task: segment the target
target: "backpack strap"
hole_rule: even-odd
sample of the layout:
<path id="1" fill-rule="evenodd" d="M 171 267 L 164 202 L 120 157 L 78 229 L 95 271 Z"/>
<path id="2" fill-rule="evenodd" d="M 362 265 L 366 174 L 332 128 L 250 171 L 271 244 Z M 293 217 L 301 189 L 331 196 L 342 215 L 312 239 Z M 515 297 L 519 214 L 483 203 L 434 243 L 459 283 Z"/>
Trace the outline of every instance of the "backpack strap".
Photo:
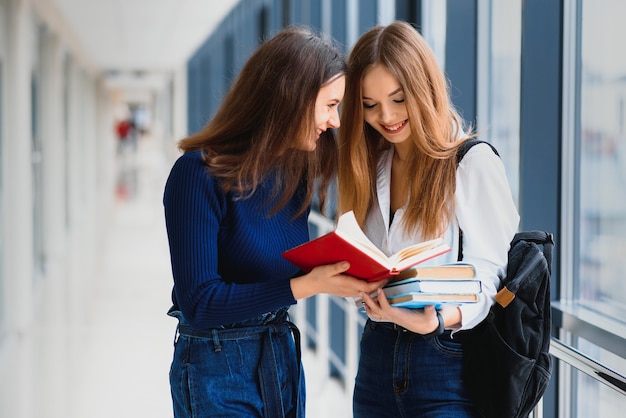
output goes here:
<path id="1" fill-rule="evenodd" d="M 456 155 L 457 167 L 465 155 L 472 147 L 481 143 L 484 143 L 490 146 L 495 154 L 500 158 L 498 151 L 493 145 L 486 141 L 475 138 L 471 138 L 465 140 L 458 146 Z M 459 225 L 459 247 L 457 259 L 460 262 L 463 258 L 463 232 Z"/>
<path id="2" fill-rule="evenodd" d="M 465 155 L 472 147 L 481 143 L 484 143 L 490 146 L 495 154 L 499 156 L 497 149 L 493 145 L 486 141 L 475 138 L 471 138 L 462 142 L 457 149 L 456 159 L 457 161 L 457 167 Z"/>

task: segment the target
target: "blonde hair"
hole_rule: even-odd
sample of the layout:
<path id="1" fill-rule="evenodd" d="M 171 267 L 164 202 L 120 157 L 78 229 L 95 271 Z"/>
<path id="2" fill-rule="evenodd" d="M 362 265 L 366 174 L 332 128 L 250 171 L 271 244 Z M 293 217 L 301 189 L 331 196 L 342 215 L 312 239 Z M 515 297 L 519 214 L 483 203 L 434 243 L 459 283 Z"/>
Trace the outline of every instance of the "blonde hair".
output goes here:
<path id="1" fill-rule="evenodd" d="M 405 232 L 420 232 L 424 238 L 436 237 L 444 232 L 454 212 L 454 195 L 456 183 L 456 149 L 461 139 L 474 136 L 469 129 L 464 131 L 464 122 L 451 103 L 448 90 L 448 82 L 437 62 L 434 54 L 424 39 L 409 23 L 395 22 L 387 26 L 378 26 L 365 33 L 357 42 L 349 55 L 346 79 L 346 91 L 342 105 L 341 126 L 338 136 L 339 144 L 338 192 L 339 198 L 339 214 L 352 209 L 362 227 L 368 212 L 376 202 L 376 179 L 377 165 L 381 152 L 389 148 L 390 144 L 373 128 L 364 121 L 363 107 L 361 90 L 363 78 L 371 68 L 380 64 L 394 76 L 402 88 L 410 124 L 411 136 L 414 152 L 410 153 L 403 173 L 408 182 L 409 198 L 404 219 Z"/>

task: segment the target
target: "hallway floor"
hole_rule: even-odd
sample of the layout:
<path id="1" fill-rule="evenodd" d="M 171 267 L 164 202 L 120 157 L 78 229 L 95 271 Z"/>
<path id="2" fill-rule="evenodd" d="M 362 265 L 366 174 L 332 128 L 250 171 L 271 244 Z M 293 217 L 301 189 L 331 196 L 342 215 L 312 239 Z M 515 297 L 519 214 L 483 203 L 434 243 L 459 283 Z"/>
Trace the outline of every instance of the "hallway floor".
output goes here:
<path id="1" fill-rule="evenodd" d="M 15 339 L 12 357 L 0 352 L 0 359 L 16 358 L 8 364 L 0 364 L 0 417 L 13 418 L 109 418 L 113 417 L 172 418 L 168 374 L 176 321 L 165 314 L 170 304 L 171 276 L 161 200 L 162 190 L 171 162 L 165 159 L 156 141 L 144 139 L 135 155 L 127 155 L 121 161 L 117 200 L 98 259 L 100 264 L 99 275 L 93 282 L 87 298 L 76 297 L 76 289 L 51 284 L 41 296 L 41 316 L 32 330 Z M 303 359 L 307 380 L 307 417 L 344 418 L 351 416 L 351 397 L 344 395 L 341 385 L 316 373 L 315 354 L 304 351 Z M 78 309 L 88 313 L 81 321 L 71 314 Z M 75 303 L 84 304 L 83 308 L 76 308 Z"/>

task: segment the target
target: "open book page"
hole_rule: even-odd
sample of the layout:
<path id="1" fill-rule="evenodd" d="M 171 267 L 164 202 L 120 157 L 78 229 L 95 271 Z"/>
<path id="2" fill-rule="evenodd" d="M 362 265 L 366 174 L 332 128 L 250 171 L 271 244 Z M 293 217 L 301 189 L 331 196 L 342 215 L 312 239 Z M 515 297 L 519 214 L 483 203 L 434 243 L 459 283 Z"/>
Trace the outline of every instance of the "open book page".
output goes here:
<path id="1" fill-rule="evenodd" d="M 370 240 L 359 226 L 353 211 L 349 211 L 341 215 L 339 218 L 336 229 L 337 234 L 351 243 L 390 269 L 395 267 L 399 270 L 404 266 L 404 262 L 411 263 L 410 259 L 428 251 L 432 250 L 433 254 L 439 254 L 444 247 L 438 247 L 444 243 L 442 238 L 435 239 L 418 243 L 414 245 L 407 247 L 388 257 Z"/>
<path id="2" fill-rule="evenodd" d="M 339 217 L 335 231 L 338 235 L 375 259 L 381 264 L 390 268 L 389 257 L 380 250 L 366 235 L 360 227 L 352 210 L 343 214 Z"/>
<path id="3" fill-rule="evenodd" d="M 395 254 L 389 258 L 395 262 L 393 263 L 399 265 L 405 260 L 409 259 L 430 249 L 438 246 L 444 243 L 442 238 L 437 238 L 432 240 L 422 242 L 405 248 L 399 251 Z"/>
<path id="4" fill-rule="evenodd" d="M 405 248 L 390 258 L 390 262 L 392 267 L 392 271 L 396 273 L 403 271 L 417 264 L 422 261 L 438 256 L 451 250 L 449 246 L 445 244 L 442 238 L 438 238 L 432 240 L 423 242 L 410 247 Z"/>

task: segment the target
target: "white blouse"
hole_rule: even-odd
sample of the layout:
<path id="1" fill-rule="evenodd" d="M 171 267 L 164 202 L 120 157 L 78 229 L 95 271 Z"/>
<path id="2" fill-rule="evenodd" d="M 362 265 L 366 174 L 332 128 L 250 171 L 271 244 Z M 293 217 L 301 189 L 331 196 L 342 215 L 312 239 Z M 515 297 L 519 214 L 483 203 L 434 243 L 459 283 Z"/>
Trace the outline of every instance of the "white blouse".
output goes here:
<path id="1" fill-rule="evenodd" d="M 459 225 L 463 232 L 463 261 L 473 264 L 476 269 L 477 277 L 481 280 L 483 290 L 478 303 L 465 304 L 460 306 L 462 317 L 461 327 L 457 330 L 472 328 L 485 318 L 494 300 L 501 279 L 506 273 L 507 256 L 510 243 L 518 227 L 519 215 L 513 200 L 502 161 L 487 144 L 478 144 L 470 149 L 460 163 L 456 174 L 455 215 L 443 237 L 452 250 L 446 254 L 424 262 L 423 266 L 457 262 L 459 247 Z M 378 165 L 377 186 L 378 206 L 369 211 L 366 223 L 366 234 L 387 256 L 395 253 L 407 246 L 424 240 L 420 234 L 407 235 L 401 228 L 405 207 L 397 210 L 390 226 L 390 192 L 391 166 L 394 152 L 393 147 L 382 155 Z"/>

